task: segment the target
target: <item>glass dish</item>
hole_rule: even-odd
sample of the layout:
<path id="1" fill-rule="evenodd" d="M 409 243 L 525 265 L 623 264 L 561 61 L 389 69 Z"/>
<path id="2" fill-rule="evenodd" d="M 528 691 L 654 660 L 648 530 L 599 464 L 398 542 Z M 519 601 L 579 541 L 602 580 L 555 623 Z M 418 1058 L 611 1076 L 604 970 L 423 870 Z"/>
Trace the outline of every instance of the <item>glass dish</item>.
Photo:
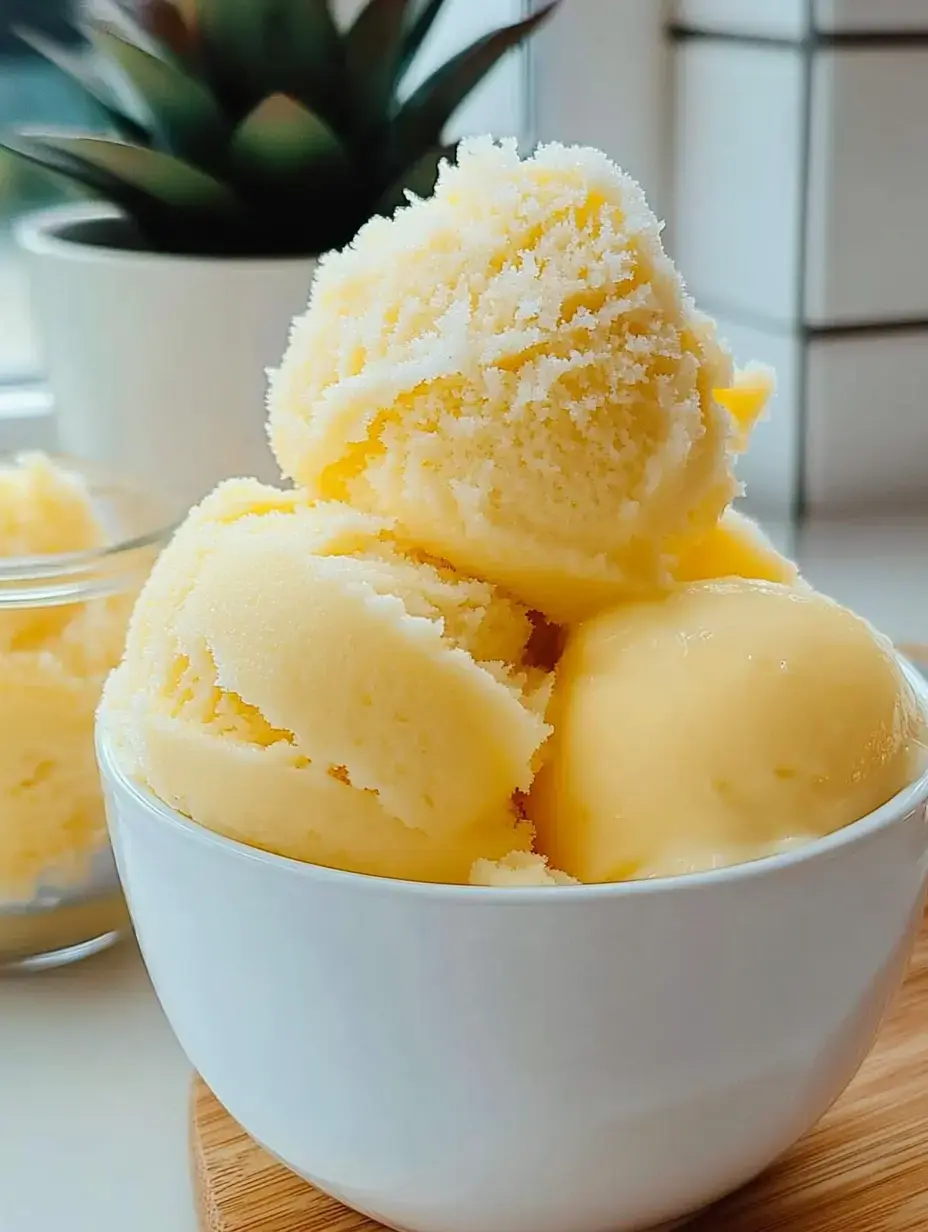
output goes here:
<path id="1" fill-rule="evenodd" d="M 0 559 L 0 969 L 45 967 L 74 961 L 112 944 L 127 926 L 128 918 L 109 844 L 94 754 L 93 718 L 105 677 L 118 660 L 132 603 L 171 529 L 163 501 L 83 461 L 55 456 L 51 462 L 83 479 L 103 532 L 102 546 L 78 553 Z M 17 459 L 0 456 L 0 466 L 14 465 Z"/>

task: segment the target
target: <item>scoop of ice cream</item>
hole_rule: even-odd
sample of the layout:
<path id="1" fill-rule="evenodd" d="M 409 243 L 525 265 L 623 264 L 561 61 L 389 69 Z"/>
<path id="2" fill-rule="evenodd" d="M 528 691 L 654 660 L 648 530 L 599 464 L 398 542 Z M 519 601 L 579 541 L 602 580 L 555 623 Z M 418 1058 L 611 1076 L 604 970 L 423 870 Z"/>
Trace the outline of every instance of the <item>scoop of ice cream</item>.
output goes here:
<path id="1" fill-rule="evenodd" d="M 282 366 L 272 379 L 268 413 L 271 442 L 282 469 L 315 499 L 339 501 L 394 520 L 399 536 L 467 573 L 486 578 L 557 622 L 571 622 L 625 597 L 669 584 L 673 544 L 711 528 L 736 491 L 730 458 L 764 403 L 753 387 L 736 395 L 736 415 L 723 408 L 713 391 L 740 388 L 712 323 L 695 309 L 661 244 L 660 227 L 638 186 L 597 150 L 548 145 L 521 162 L 514 143 L 477 139 L 461 145 L 457 166 L 443 166 L 434 196 L 367 223 L 349 248 L 322 258 L 306 314 L 296 321 Z"/>
<path id="2" fill-rule="evenodd" d="M 797 565 L 781 554 L 768 537 L 754 521 L 734 509 L 727 509 L 719 522 L 704 535 L 698 536 L 683 548 L 673 570 L 676 580 L 683 583 L 731 577 L 765 580 L 790 585 L 800 580 Z"/>
<path id="3" fill-rule="evenodd" d="M 537 828 L 537 847 L 557 867 L 587 883 L 690 871 L 752 859 L 803 839 L 828 834 L 879 807 L 915 777 L 925 762 L 925 720 L 889 644 L 857 616 L 815 592 L 759 581 L 726 580 L 684 586 L 663 600 L 625 605 L 573 631 L 559 667 L 551 714 L 555 731 L 546 760 L 531 793 L 528 811 Z"/>
<path id="4" fill-rule="evenodd" d="M 106 835 L 93 746 L 94 715 L 105 675 L 119 660 L 131 599 L 120 596 L 81 603 L 0 609 L 0 902 L 32 899 L 40 879 L 62 882 L 81 875 L 87 860 Z M 0 469 L 0 554 L 4 559 L 87 550 L 101 545 L 104 535 L 82 479 L 42 455 L 29 455 Z"/>
<path id="5" fill-rule="evenodd" d="M 103 532 L 89 498 L 86 485 L 78 474 L 70 472 L 41 453 L 27 453 L 0 468 L 0 558 L 80 552 L 97 546 L 102 542 Z"/>
<path id="6" fill-rule="evenodd" d="M 498 860 L 478 859 L 471 870 L 470 884 L 488 887 L 539 887 L 577 884 L 576 879 L 558 870 L 550 868 L 545 857 L 531 852 L 515 851 Z"/>
<path id="7" fill-rule="evenodd" d="M 531 847 L 531 832 L 512 800 L 529 787 L 548 728 L 543 717 L 550 691 L 550 675 L 525 663 L 533 627 L 525 608 L 492 588 L 400 546 L 388 522 L 337 504 L 310 506 L 299 493 L 281 492 L 250 481 L 229 481 L 197 508 L 156 565 L 132 618 L 124 661 L 108 684 L 101 714 L 128 769 L 165 801 L 206 827 L 279 854 L 358 872 L 413 879 L 466 882 L 475 859 Z"/>

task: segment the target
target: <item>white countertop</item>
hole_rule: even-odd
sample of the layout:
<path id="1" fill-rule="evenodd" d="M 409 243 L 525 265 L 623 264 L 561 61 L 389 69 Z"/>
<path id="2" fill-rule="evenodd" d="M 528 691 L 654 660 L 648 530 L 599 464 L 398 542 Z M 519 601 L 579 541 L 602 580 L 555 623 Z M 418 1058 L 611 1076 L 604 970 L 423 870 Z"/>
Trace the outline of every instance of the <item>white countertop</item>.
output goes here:
<path id="1" fill-rule="evenodd" d="M 888 517 L 884 519 L 808 524 L 801 533 L 794 553 L 806 578 L 817 588 L 858 611 L 899 643 L 928 643 L 928 514 Z"/>
<path id="2" fill-rule="evenodd" d="M 189 1069 L 161 1013 L 134 946 L 128 944 L 69 970 L 0 980 L 0 1232 L 195 1232 L 186 1154 Z M 928 641 L 928 516 L 814 526 L 804 531 L 797 553 L 808 580 L 870 618 L 899 642 Z"/>
<path id="3" fill-rule="evenodd" d="M 0 977 L 0 1224 L 1 1232 L 196 1232 L 185 1148 L 189 1068 L 161 1012 L 134 944 L 128 943 L 71 968 L 26 976 Z"/>

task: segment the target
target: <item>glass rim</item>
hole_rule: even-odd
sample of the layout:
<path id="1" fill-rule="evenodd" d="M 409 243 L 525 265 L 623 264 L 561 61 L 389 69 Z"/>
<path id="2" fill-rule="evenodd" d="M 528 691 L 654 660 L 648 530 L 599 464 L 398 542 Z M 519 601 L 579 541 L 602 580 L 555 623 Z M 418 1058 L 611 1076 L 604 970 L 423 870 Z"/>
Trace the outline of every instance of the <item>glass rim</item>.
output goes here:
<path id="1" fill-rule="evenodd" d="M 0 582 L 21 581 L 26 582 L 81 575 L 91 571 L 92 567 L 102 561 L 123 557 L 137 551 L 166 542 L 179 523 L 175 522 L 144 533 L 95 548 L 77 552 L 0 558 Z"/>
<path id="2" fill-rule="evenodd" d="M 104 466 L 60 452 L 26 449 L 0 453 L 0 469 L 19 465 L 24 458 L 39 455 L 68 474 L 76 476 L 86 484 L 91 501 L 113 500 L 139 504 L 141 513 L 137 518 L 138 528 L 124 535 L 114 534 L 95 547 L 60 553 L 42 553 L 0 557 L 0 609 L 7 606 L 26 606 L 32 598 L 42 604 L 57 603 L 88 596 L 70 593 L 84 590 L 110 593 L 120 588 L 113 577 L 132 568 L 132 559 L 166 543 L 183 518 L 167 516 L 171 502 L 130 477 L 121 477 Z"/>

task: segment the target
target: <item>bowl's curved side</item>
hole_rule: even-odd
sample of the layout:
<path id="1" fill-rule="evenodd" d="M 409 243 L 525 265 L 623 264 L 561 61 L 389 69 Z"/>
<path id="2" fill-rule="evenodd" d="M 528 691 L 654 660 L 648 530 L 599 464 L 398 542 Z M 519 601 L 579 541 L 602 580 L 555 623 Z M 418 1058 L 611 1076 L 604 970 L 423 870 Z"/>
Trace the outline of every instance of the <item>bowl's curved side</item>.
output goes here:
<path id="1" fill-rule="evenodd" d="M 596 1232 L 648 1226 L 705 1203 L 757 1173 L 807 1129 L 853 1077 L 903 971 L 922 907 L 928 858 L 924 789 L 890 820 L 802 858 L 767 862 L 751 876 L 670 880 L 646 893 L 480 893 L 415 888 L 260 858 L 230 842 L 203 843 L 193 826 L 165 824 L 158 810 L 121 778 L 102 760 L 115 853 L 145 959 L 164 1008 L 189 1058 L 235 1118 L 288 1165 L 344 1200 L 398 1227 L 435 1232 Z"/>

